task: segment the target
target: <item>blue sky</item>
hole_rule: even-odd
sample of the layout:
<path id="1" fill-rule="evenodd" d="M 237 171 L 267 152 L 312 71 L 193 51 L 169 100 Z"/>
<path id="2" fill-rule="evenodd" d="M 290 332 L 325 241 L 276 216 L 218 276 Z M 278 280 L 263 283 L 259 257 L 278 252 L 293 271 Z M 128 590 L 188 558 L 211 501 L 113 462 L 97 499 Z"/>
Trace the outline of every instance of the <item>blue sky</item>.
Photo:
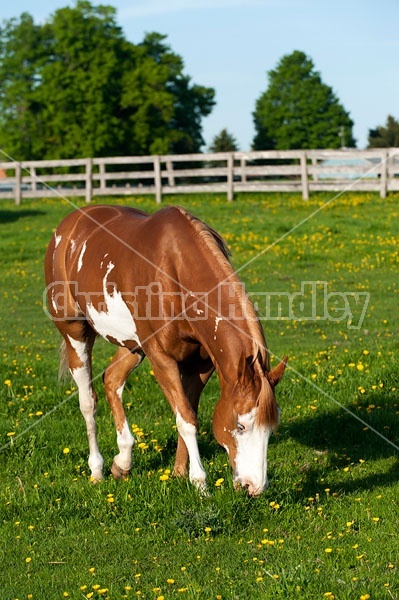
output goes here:
<path id="1" fill-rule="evenodd" d="M 324 82 L 331 86 L 354 122 L 354 134 L 359 148 L 366 147 L 369 128 L 384 124 L 389 113 L 399 119 L 399 0 L 240 0 L 103 0 L 93 2 L 114 6 L 117 10 L 117 19 L 128 40 L 139 44 L 146 32 L 156 31 L 167 35 L 167 40 L 172 49 L 183 58 L 186 72 L 193 82 L 215 88 L 217 103 L 210 116 L 203 120 L 203 134 L 207 147 L 223 127 L 235 136 L 241 150 L 249 150 L 254 134 L 252 115 L 257 99 L 267 87 L 267 71 L 274 68 L 281 57 L 295 50 L 301 50 L 311 57 Z M 24 11 L 30 13 L 37 22 L 45 21 L 56 9 L 76 4 L 67 0 L 16 0 L 16 2 L 1 2 L 0 20 L 18 16 Z"/>

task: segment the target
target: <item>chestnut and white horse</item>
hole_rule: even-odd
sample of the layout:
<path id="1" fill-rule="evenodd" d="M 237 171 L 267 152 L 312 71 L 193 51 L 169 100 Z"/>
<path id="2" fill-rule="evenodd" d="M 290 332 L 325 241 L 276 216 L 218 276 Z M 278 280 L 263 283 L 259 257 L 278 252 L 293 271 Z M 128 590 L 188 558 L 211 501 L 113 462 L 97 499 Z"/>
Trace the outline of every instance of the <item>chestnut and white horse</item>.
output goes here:
<path id="1" fill-rule="evenodd" d="M 235 483 L 247 488 L 250 495 L 260 494 L 267 484 L 267 451 L 269 436 L 278 424 L 279 412 L 273 391 L 284 373 L 286 358 L 271 371 L 264 335 L 253 306 L 228 259 L 228 252 L 223 240 L 215 231 L 180 207 L 167 207 L 151 215 L 126 207 L 98 205 L 75 210 L 62 221 L 53 235 L 46 254 L 45 267 L 49 313 L 64 339 L 65 359 L 79 391 L 79 404 L 86 423 L 90 451 L 89 466 L 94 480 L 103 477 L 103 459 L 98 446 L 95 420 L 97 399 L 92 382 L 91 358 L 93 345 L 98 334 L 120 347 L 104 374 L 105 392 L 115 423 L 119 453 L 115 456 L 111 471 L 115 478 L 126 477 L 131 472 L 133 437 L 122 405 L 122 391 L 129 374 L 147 355 L 157 380 L 174 412 L 178 433 L 178 439 L 174 470 L 175 475 L 186 475 L 188 467 L 190 480 L 200 489 L 206 489 L 206 476 L 200 458 L 197 441 L 197 413 L 200 394 L 215 369 L 220 383 L 220 397 L 214 410 L 213 429 L 216 439 L 227 451 L 234 474 Z"/>

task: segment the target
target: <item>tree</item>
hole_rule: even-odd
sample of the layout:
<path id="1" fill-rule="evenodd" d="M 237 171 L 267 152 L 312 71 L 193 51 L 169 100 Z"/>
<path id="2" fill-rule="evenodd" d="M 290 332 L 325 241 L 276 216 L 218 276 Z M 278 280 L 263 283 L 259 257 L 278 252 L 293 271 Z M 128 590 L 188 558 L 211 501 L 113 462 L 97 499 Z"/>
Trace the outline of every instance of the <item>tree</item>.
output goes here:
<path id="1" fill-rule="evenodd" d="M 226 128 L 224 128 L 214 137 L 209 149 L 210 152 L 231 152 L 238 151 L 238 145 L 233 135 L 228 132 Z"/>
<path id="2" fill-rule="evenodd" d="M 194 84 L 184 72 L 183 60 L 164 43 L 165 36 L 155 33 L 146 35 L 142 43 L 133 44 L 126 40 L 121 29 L 116 22 L 116 10 L 110 6 L 93 6 L 88 0 L 78 0 L 73 8 L 68 7 L 57 10 L 45 24 L 36 26 L 29 14 L 21 15 L 20 20 L 12 19 L 0 28 L 0 146 L 17 160 L 95 156 L 189 152 L 199 152 L 203 143 L 201 118 L 209 114 L 214 104 L 214 90 Z"/>
<path id="3" fill-rule="evenodd" d="M 388 115 L 385 127 L 381 126 L 377 126 L 375 129 L 370 129 L 368 139 L 368 147 L 371 148 L 399 147 L 399 121 L 392 116 Z"/>
<path id="4" fill-rule="evenodd" d="M 126 140 L 126 145 L 129 149 L 128 153 L 138 154 L 155 153 L 162 154 L 199 152 L 204 142 L 201 131 L 201 119 L 209 114 L 214 104 L 214 89 L 191 84 L 190 78 L 183 73 L 183 61 L 178 55 L 174 54 L 164 42 L 165 36 L 155 33 L 146 35 L 143 42 L 134 50 L 132 69 L 126 69 L 123 80 L 121 104 L 125 120 L 130 123 L 133 134 L 130 140 Z"/>
<path id="5" fill-rule="evenodd" d="M 295 51 L 291 54 L 283 56 L 274 70 L 269 71 L 269 88 L 258 98 L 253 116 L 256 134 L 253 141 L 254 150 L 271 149 L 338 148 L 342 143 L 340 135 L 344 132 L 346 146 L 355 146 L 355 141 L 352 135 L 353 122 L 338 100 L 331 88 L 322 82 L 320 74 L 315 69 L 312 60 L 301 51 Z"/>

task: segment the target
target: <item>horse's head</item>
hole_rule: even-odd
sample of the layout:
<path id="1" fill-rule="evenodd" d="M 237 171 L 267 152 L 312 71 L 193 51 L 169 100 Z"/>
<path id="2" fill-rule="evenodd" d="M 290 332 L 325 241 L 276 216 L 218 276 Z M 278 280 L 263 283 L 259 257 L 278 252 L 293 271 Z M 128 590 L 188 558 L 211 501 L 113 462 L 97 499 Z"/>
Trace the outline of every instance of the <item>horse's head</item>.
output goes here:
<path id="1" fill-rule="evenodd" d="M 233 386 L 229 385 L 223 386 L 221 397 L 215 409 L 213 424 L 214 434 L 219 443 L 226 449 L 234 472 L 235 485 L 247 488 L 249 494 L 253 496 L 258 495 L 267 487 L 267 453 L 269 437 L 278 424 L 279 418 L 279 410 L 274 393 L 275 387 L 281 379 L 284 373 L 287 357 L 271 371 L 264 372 L 257 361 L 248 360 L 244 355 L 240 361 L 237 381 Z"/>

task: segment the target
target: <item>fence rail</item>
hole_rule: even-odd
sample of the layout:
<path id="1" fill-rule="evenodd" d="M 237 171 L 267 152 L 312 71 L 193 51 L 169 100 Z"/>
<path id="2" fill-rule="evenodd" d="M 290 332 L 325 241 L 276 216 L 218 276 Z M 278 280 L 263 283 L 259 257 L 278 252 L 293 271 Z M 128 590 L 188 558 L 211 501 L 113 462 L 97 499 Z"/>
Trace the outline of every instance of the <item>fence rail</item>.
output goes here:
<path id="1" fill-rule="evenodd" d="M 300 192 L 306 201 L 312 191 L 377 191 L 383 199 L 391 191 L 399 191 L 399 147 L 367 150 L 323 150 L 232 152 L 225 153 L 96 158 L 38 161 L 0 162 L 0 170 L 4 176 L 0 180 L 0 198 L 13 198 L 18 206 L 24 197 L 83 196 L 89 203 L 93 196 L 147 194 L 155 195 L 157 203 L 161 203 L 163 195 L 170 194 L 208 192 L 226 193 L 228 201 L 232 201 L 235 192 L 260 191 Z"/>

